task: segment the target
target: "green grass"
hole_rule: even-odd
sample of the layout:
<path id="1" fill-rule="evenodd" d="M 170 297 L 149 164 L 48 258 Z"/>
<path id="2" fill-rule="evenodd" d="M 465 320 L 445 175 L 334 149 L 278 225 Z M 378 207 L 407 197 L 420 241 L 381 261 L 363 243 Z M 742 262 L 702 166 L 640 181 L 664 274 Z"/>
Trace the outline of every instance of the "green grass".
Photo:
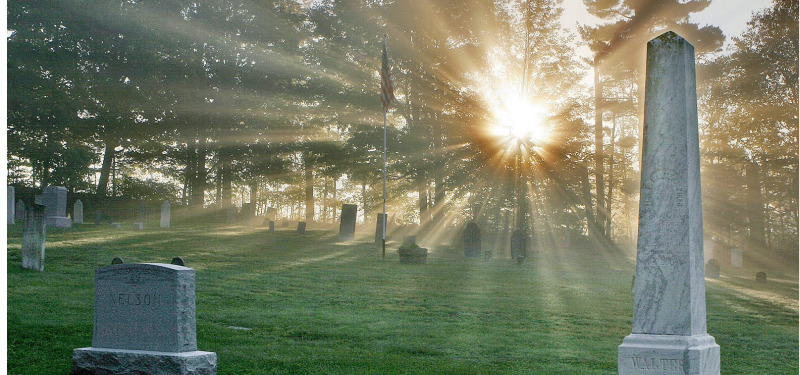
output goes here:
<path id="1" fill-rule="evenodd" d="M 218 374 L 392 374 L 616 374 L 617 347 L 631 330 L 633 262 L 628 258 L 599 251 L 572 249 L 546 249 L 521 266 L 507 259 L 465 261 L 458 250 L 437 245 L 424 265 L 399 265 L 395 243 L 389 243 L 385 262 L 375 244 L 364 242 L 338 242 L 334 232 L 310 230 L 304 237 L 288 230 L 270 233 L 264 228 L 201 226 L 136 231 L 88 225 L 48 234 L 44 273 L 21 269 L 20 253 L 21 226 L 9 227 L 7 259 L 8 367 L 9 374 L 69 374 L 72 349 L 91 346 L 94 271 L 118 255 L 127 262 L 167 262 L 181 255 L 196 272 L 198 349 L 218 353 Z M 798 281 L 795 273 L 771 276 L 768 284 L 756 284 L 751 271 L 735 274 L 724 268 L 722 280 L 707 280 L 708 330 L 721 347 L 722 374 L 798 374 Z"/>

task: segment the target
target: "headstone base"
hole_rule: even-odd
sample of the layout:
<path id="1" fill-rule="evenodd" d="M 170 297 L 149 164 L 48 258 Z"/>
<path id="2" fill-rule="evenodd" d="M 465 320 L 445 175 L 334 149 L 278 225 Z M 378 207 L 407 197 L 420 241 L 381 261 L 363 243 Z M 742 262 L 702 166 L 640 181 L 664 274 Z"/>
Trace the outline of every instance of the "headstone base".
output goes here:
<path id="1" fill-rule="evenodd" d="M 201 375 L 217 375 L 217 358 L 215 352 L 195 351 L 178 353 L 134 350 L 127 350 L 87 347 L 73 350 L 73 375 L 104 374 L 123 374 L 127 375 L 140 374 L 147 374 L 158 375 L 162 374 Z"/>
<path id="2" fill-rule="evenodd" d="M 54 216 L 46 218 L 46 226 L 53 228 L 68 228 L 72 227 L 72 219 L 65 217 L 57 217 Z"/>
<path id="3" fill-rule="evenodd" d="M 720 348 L 715 342 L 715 338 L 707 334 L 689 336 L 638 334 L 631 334 L 624 338 L 623 342 L 618 348 L 618 375 L 639 374 L 687 375 L 691 374 L 706 375 L 720 375 Z"/>

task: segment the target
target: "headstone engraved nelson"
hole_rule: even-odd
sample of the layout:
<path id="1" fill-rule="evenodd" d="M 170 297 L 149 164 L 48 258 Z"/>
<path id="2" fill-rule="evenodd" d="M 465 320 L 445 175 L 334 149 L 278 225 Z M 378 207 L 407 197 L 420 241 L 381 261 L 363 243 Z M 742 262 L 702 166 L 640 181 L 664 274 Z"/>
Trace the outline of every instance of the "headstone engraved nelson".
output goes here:
<path id="1" fill-rule="evenodd" d="M 195 270 L 174 264 L 143 263 L 139 264 L 116 264 L 98 269 L 95 276 L 95 302 L 92 347 L 74 349 L 73 354 L 73 374 L 90 374 L 103 373 L 128 374 L 216 374 L 216 353 L 197 351 L 195 307 Z"/>
<path id="2" fill-rule="evenodd" d="M 648 42 L 640 208 L 632 331 L 618 348 L 618 374 L 720 374 L 720 349 L 713 337 L 707 334 L 704 274 L 702 216 L 694 50 L 691 44 L 673 32 L 668 32 Z"/>
<path id="3" fill-rule="evenodd" d="M 339 234 L 338 236 L 339 240 L 350 240 L 354 238 L 354 233 L 356 224 L 357 212 L 357 205 L 351 204 L 343 204 L 341 209 L 340 226 Z"/>

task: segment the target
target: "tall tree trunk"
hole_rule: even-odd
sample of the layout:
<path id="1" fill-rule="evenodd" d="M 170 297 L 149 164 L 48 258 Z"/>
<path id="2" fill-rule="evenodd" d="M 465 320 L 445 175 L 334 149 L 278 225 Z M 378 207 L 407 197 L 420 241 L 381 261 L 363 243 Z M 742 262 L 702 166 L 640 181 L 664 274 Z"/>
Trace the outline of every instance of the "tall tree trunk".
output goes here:
<path id="1" fill-rule="evenodd" d="M 256 210 L 259 185 L 257 179 L 254 178 L 249 181 L 248 184 L 250 192 L 249 203 L 250 201 L 250 208 L 251 212 L 247 213 L 250 217 L 254 217 L 257 210 Z"/>
<path id="2" fill-rule="evenodd" d="M 364 221 L 367 222 L 370 218 L 368 215 L 368 208 L 367 210 L 368 204 L 367 200 L 366 187 L 366 183 L 362 181 L 361 185 L 362 201 L 362 209 L 364 217 Z"/>
<path id="3" fill-rule="evenodd" d="M 428 209 L 428 185 L 426 173 L 424 170 L 419 170 L 417 174 L 417 179 L 416 183 L 418 192 L 418 204 L 420 220 L 420 224 L 424 225 L 430 220 L 430 215 Z"/>
<path id="4" fill-rule="evenodd" d="M 195 162 L 194 171 L 194 176 L 191 191 L 191 205 L 194 207 L 202 208 L 205 200 L 205 193 L 207 174 L 206 166 L 205 165 L 207 152 L 206 141 L 205 137 L 201 135 L 196 142 L 194 162 Z"/>
<path id="5" fill-rule="evenodd" d="M 596 219 L 599 225 L 601 225 L 600 230 L 602 230 L 602 226 L 605 222 L 605 217 L 603 200 L 605 187 L 604 184 L 604 162 L 603 139 L 603 132 L 602 109 L 603 105 L 602 90 L 602 84 L 600 77 L 599 61 L 595 58 L 594 67 L 594 86 L 595 96 L 594 98 L 595 110 L 595 175 Z"/>
<path id="6" fill-rule="evenodd" d="M 232 205 L 232 178 L 230 168 L 230 156 L 227 151 L 223 149 L 220 153 L 221 168 L 222 190 L 222 207 L 228 207 Z"/>
<path id="7" fill-rule="evenodd" d="M 753 162 L 748 162 L 745 167 L 746 195 L 747 193 L 746 206 L 749 234 L 749 251 L 762 253 L 765 248 L 764 229 L 764 207 L 761 189 L 761 179 L 757 164 Z"/>
<path id="8" fill-rule="evenodd" d="M 309 222 L 313 221 L 315 211 L 314 190 L 313 168 L 314 166 L 312 161 L 310 155 L 304 155 L 304 170 L 305 192 L 305 220 Z"/>
<path id="9" fill-rule="evenodd" d="M 615 141 L 617 126 L 616 115 L 615 112 L 612 116 L 612 129 L 609 154 L 609 165 L 608 188 L 606 200 L 605 234 L 609 237 L 611 237 L 611 228 L 613 215 L 612 214 L 612 208 L 614 180 L 614 167 Z"/>
<path id="10" fill-rule="evenodd" d="M 96 195 L 99 197 L 105 196 L 107 194 L 109 179 L 113 162 L 115 155 L 115 145 L 107 141 L 106 141 L 101 170 L 100 176 L 98 181 L 98 185 L 96 191 Z"/>

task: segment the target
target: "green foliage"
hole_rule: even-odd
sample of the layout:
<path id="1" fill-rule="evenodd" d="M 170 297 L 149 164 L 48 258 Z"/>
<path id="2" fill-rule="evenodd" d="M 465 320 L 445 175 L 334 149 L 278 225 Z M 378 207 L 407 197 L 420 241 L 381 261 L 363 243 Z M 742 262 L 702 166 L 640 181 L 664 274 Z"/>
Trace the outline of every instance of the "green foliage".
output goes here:
<path id="1" fill-rule="evenodd" d="M 174 201 L 180 196 L 177 188 L 173 183 L 159 181 L 152 179 L 143 179 L 130 176 L 124 176 L 119 183 L 118 192 L 119 195 L 130 199 L 139 200 Z"/>

